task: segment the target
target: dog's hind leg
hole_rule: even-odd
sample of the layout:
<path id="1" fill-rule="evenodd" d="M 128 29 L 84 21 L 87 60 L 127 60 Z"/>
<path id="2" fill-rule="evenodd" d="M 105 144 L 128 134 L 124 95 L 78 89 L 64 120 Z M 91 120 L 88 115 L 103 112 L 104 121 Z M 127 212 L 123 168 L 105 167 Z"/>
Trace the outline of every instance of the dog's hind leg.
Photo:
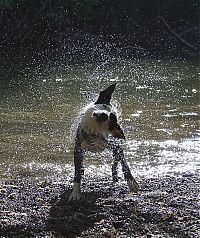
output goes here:
<path id="1" fill-rule="evenodd" d="M 126 162 L 124 155 L 123 150 L 119 145 L 117 145 L 113 147 L 113 155 L 116 162 L 120 161 L 122 166 L 122 170 L 124 175 L 124 177 L 127 182 L 128 188 L 129 186 L 130 191 L 134 192 L 138 192 L 139 188 L 138 184 L 137 183 L 133 177 L 131 173 L 130 169 L 127 163 Z"/>
<path id="2" fill-rule="evenodd" d="M 81 147 L 81 143 L 78 137 L 78 135 L 75 142 L 74 156 L 75 174 L 74 179 L 74 183 L 72 192 L 68 199 L 69 201 L 74 200 L 78 200 L 80 199 L 81 187 L 81 180 L 83 173 L 84 175 L 83 163 L 84 151 Z"/>

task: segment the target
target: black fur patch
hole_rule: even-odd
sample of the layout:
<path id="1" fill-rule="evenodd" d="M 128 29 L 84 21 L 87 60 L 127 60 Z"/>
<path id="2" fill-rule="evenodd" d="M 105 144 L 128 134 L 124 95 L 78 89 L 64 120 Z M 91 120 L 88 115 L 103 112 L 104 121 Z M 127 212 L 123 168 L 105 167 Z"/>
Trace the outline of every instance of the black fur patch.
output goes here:
<path id="1" fill-rule="evenodd" d="M 115 114 L 114 113 L 110 113 L 109 120 L 109 130 L 112 131 L 117 125 L 117 118 Z"/>
<path id="2" fill-rule="evenodd" d="M 101 91 L 98 99 L 95 103 L 96 104 L 106 104 L 110 105 L 110 102 L 113 91 L 114 92 L 116 85 L 117 84 L 112 84 L 112 85 L 108 87 L 108 88 L 103 91 Z"/>
<path id="3" fill-rule="evenodd" d="M 104 112 L 100 113 L 95 113 L 94 111 L 93 115 L 97 118 L 95 119 L 100 123 L 108 120 L 108 115 L 105 113 Z"/>

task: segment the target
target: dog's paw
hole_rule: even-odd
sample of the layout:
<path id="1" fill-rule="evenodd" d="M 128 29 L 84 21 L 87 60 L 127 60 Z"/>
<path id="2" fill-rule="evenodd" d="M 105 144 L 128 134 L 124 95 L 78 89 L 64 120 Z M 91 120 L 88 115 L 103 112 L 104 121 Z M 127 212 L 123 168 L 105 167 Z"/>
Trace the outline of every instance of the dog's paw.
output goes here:
<path id="1" fill-rule="evenodd" d="M 139 190 L 139 186 L 135 179 L 128 179 L 127 182 L 127 184 L 131 192 L 137 193 Z"/>
<path id="2" fill-rule="evenodd" d="M 76 183 L 75 181 L 72 192 L 68 199 L 69 203 L 71 201 L 76 201 L 80 200 L 81 196 L 80 191 L 80 183 Z"/>
<path id="3" fill-rule="evenodd" d="M 78 193 L 72 192 L 68 199 L 68 202 L 75 201 L 79 201 L 81 197 L 80 192 Z"/>

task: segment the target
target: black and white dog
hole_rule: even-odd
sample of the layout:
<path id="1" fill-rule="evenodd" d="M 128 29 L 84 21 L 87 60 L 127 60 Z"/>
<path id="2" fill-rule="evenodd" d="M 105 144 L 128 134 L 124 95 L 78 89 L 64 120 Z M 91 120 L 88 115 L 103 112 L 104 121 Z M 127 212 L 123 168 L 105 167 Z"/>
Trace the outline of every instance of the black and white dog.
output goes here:
<path id="1" fill-rule="evenodd" d="M 98 152 L 102 151 L 106 148 L 111 149 L 113 152 L 114 161 L 112 167 L 112 177 L 114 182 L 118 182 L 117 170 L 118 162 L 121 162 L 122 169 L 124 177 L 127 182 L 129 189 L 133 192 L 137 192 L 139 188 L 137 183 L 133 177 L 129 168 L 125 160 L 123 150 L 120 146 L 119 139 L 125 139 L 124 133 L 118 123 L 117 112 L 113 110 L 115 108 L 110 104 L 111 96 L 115 89 L 116 84 L 114 84 L 109 87 L 103 91 L 101 91 L 97 101 L 90 104 L 84 109 L 79 126 L 78 126 L 75 143 L 74 156 L 75 174 L 74 181 L 73 190 L 68 200 L 76 200 L 80 199 L 80 194 L 81 178 L 84 173 L 83 167 L 83 163 L 84 153 L 87 151 Z"/>

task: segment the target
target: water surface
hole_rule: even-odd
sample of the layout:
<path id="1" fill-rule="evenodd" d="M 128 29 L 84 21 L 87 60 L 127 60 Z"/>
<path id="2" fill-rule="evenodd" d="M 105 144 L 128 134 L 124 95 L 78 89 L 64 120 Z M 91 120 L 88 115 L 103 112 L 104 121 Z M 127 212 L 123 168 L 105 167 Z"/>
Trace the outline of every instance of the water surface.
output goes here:
<path id="1" fill-rule="evenodd" d="M 90 64 L 80 65 L 66 65 L 58 67 L 45 67 L 1 68 L 1 74 L 2 82 L 0 90 L 0 176 L 4 179 L 17 176 L 25 176 L 38 177 L 68 175 L 73 175 L 73 151 L 75 130 L 78 122 L 77 118 L 82 107 L 95 98 L 100 90 L 115 82 L 117 83 L 117 89 L 113 96 L 113 101 L 122 114 L 120 119 L 127 139 L 123 146 L 128 163 L 136 177 L 172 175 L 179 173 L 199 173 L 200 165 L 199 95 L 198 66 L 197 62 L 157 61 L 141 61 L 124 61 L 116 63 L 104 62 L 97 65 Z M 111 175 L 111 166 L 112 156 L 108 150 L 100 154 L 88 153 L 84 161 L 86 177 L 97 173 L 101 176 Z"/>

